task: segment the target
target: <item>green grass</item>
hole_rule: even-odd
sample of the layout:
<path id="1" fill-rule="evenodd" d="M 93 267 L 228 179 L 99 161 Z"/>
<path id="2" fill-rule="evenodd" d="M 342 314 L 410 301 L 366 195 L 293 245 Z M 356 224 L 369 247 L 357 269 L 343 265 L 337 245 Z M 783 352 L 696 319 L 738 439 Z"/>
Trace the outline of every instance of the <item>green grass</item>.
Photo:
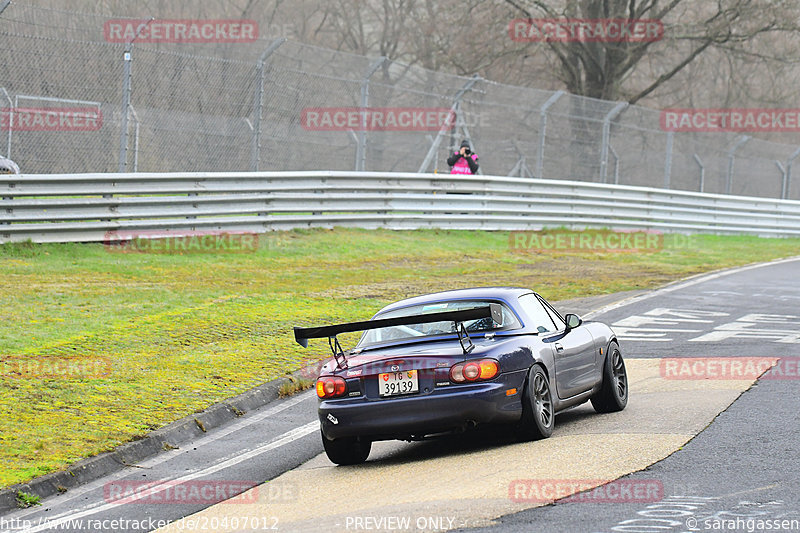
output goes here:
<path id="1" fill-rule="evenodd" d="M 41 505 L 40 500 L 40 496 L 20 491 L 17 494 L 16 498 L 17 502 L 17 506 L 21 508 L 26 508 L 31 507 L 35 505 Z"/>
<path id="2" fill-rule="evenodd" d="M 0 488 L 58 470 L 80 459 L 112 448 L 327 355 L 327 343 L 315 342 L 306 351 L 294 344 L 290 327 L 365 319 L 385 304 L 400 298 L 433 291 L 473 286 L 516 285 L 534 288 L 552 300 L 652 287 L 699 272 L 800 254 L 800 239 L 696 236 L 692 247 L 676 248 L 667 240 L 663 250 L 655 253 L 574 253 L 511 251 L 507 232 L 429 231 L 399 232 L 337 229 L 282 232 L 264 237 L 259 251 L 245 254 L 143 254 L 110 252 L 100 244 L 0 245 L 0 366 L 0 404 Z M 65 360 L 109 362 L 111 373 L 78 374 L 16 375 L 13 371 L 19 361 L 44 365 Z"/>

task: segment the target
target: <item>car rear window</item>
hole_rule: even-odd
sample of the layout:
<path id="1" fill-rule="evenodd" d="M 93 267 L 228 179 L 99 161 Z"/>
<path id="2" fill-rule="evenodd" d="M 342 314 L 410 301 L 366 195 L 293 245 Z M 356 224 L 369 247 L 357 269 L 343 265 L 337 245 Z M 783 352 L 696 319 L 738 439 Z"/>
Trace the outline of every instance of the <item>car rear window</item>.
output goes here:
<path id="1" fill-rule="evenodd" d="M 500 329 L 504 330 L 520 328 L 521 324 L 515 315 L 504 303 L 491 300 L 457 300 L 422 304 L 394 310 L 379 314 L 374 319 L 382 319 L 454 311 L 458 311 L 486 306 L 492 303 L 500 304 L 502 309 L 502 324 L 496 324 L 491 317 L 463 322 L 469 333 L 487 332 Z M 441 321 L 432 323 L 395 326 L 366 331 L 357 346 L 362 346 L 384 342 L 442 335 L 456 333 L 453 321 Z"/>

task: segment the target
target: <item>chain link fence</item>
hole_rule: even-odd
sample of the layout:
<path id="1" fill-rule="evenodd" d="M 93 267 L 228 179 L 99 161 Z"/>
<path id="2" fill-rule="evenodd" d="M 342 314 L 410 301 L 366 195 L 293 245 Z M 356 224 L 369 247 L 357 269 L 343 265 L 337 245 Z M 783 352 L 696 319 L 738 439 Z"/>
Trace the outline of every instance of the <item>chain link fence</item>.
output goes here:
<path id="1" fill-rule="evenodd" d="M 0 109 L 0 153 L 16 161 L 24 173 L 147 172 L 294 170 L 340 170 L 448 172 L 447 158 L 467 136 L 480 156 L 482 174 L 600 182 L 762 197 L 800 199 L 800 187 L 792 181 L 792 166 L 798 147 L 765 141 L 733 133 L 670 133 L 661 129 L 658 110 L 442 73 L 382 58 L 359 56 L 290 41 L 279 35 L 262 35 L 249 42 L 217 43 L 111 42 L 103 28 L 111 17 L 0 1 Z M 305 120 L 306 112 L 320 108 L 346 110 L 449 110 L 444 128 L 417 127 L 397 128 L 346 126 L 331 128 L 312 127 Z M 52 109 L 60 124 L 36 123 L 36 116 Z M 149 23 L 147 19 L 129 19 L 133 25 Z M 80 115 L 63 118 L 65 108 Z"/>

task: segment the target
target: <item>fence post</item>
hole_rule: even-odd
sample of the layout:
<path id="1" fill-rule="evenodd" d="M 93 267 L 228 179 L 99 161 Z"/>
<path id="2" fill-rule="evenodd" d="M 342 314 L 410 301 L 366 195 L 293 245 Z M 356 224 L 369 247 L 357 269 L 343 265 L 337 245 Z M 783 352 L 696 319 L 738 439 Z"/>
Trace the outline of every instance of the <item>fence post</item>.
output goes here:
<path id="1" fill-rule="evenodd" d="M 558 99 L 566 93 L 562 90 L 559 90 L 552 95 L 542 106 L 540 109 L 540 139 L 537 156 L 536 171 L 535 177 L 543 180 L 544 153 L 546 138 L 547 114 L 548 108 L 555 104 Z"/>
<path id="2" fill-rule="evenodd" d="M 619 184 L 619 158 L 617 153 L 609 143 L 609 151 L 614 158 L 614 183 L 615 185 Z"/>
<path id="3" fill-rule="evenodd" d="M 783 178 L 783 184 L 781 188 L 781 199 L 785 200 L 789 198 L 789 188 L 792 182 L 792 164 L 794 164 L 794 160 L 800 155 L 800 147 L 789 156 L 789 160 L 786 163 L 786 173 Z"/>
<path id="4" fill-rule="evenodd" d="M 5 96 L 9 103 L 9 127 L 7 141 L 7 150 L 6 157 L 10 158 L 11 141 L 13 120 L 14 113 L 12 100 L 7 92 L 4 88 L 0 88 L 0 90 Z M 0 16 L 6 8 L 11 4 L 11 0 L 2 0 L 0 3 Z"/>
<path id="5" fill-rule="evenodd" d="M 129 109 L 135 123 L 134 130 L 134 145 L 133 168 L 133 173 L 138 172 L 139 139 L 140 127 L 140 121 L 133 105 L 129 103 Z"/>
<path id="6" fill-rule="evenodd" d="M 604 184 L 607 179 L 608 152 L 610 140 L 610 122 L 630 105 L 626 102 L 619 102 L 615 107 L 608 112 L 604 118 L 603 123 L 600 168 L 600 181 Z"/>
<path id="7" fill-rule="evenodd" d="M 128 106 L 130 105 L 131 77 L 132 42 L 126 44 L 123 55 L 124 67 L 123 73 L 122 108 L 120 138 L 119 161 L 118 172 L 122 173 L 125 172 L 127 163 L 128 125 Z"/>
<path id="8" fill-rule="evenodd" d="M 362 111 L 361 116 L 361 128 L 358 135 L 358 140 L 356 154 L 355 171 L 365 171 L 367 135 L 366 128 L 366 115 L 365 111 L 368 107 L 369 93 L 369 84 L 371 76 L 387 61 L 387 57 L 382 56 L 370 64 L 361 82 L 361 94 L 360 107 Z"/>
<path id="9" fill-rule="evenodd" d="M 784 181 L 782 187 L 781 199 L 788 199 L 791 179 L 792 168 L 794 160 L 800 155 L 800 148 L 799 148 L 792 153 L 787 162 L 786 168 L 786 172 L 784 176 Z"/>
<path id="10" fill-rule="evenodd" d="M 726 188 L 725 190 L 726 194 L 731 194 L 732 186 L 732 182 L 734 167 L 735 152 L 743 145 L 750 140 L 750 136 L 744 135 L 739 139 L 729 151 L 728 154 L 729 161 L 728 162 L 728 168 L 726 182 Z"/>
<path id="11" fill-rule="evenodd" d="M 265 78 L 265 69 L 264 67 L 265 61 L 288 39 L 281 37 L 274 40 L 264 51 L 258 60 L 256 72 L 257 84 L 254 100 L 254 115 L 253 136 L 251 150 L 251 171 L 258 171 L 260 162 L 260 142 L 262 130 L 261 126 L 263 107 L 263 97 Z"/>
<path id="12" fill-rule="evenodd" d="M 422 163 L 419 168 L 418 173 L 423 173 L 428 169 L 435 156 L 442 138 L 446 130 L 443 125 L 437 133 L 437 135 L 427 153 Z M 466 92 L 470 91 L 475 84 L 481 79 L 479 75 L 474 75 L 456 94 L 452 105 L 448 117 L 455 117 L 461 99 Z"/>
<path id="13" fill-rule="evenodd" d="M 8 127 L 7 142 L 6 157 L 10 158 L 11 156 L 10 152 L 11 148 L 14 114 L 14 105 L 12 100 L 5 88 L 0 88 L 0 92 L 4 95 L 9 104 L 8 109 Z"/>
<path id="14" fill-rule="evenodd" d="M 530 170 L 527 165 L 526 158 L 523 152 L 519 148 L 516 142 L 512 140 L 511 143 L 518 156 L 518 160 L 512 169 L 508 174 L 508 176 L 516 176 L 518 172 L 520 178 L 528 178 L 532 177 Z"/>
<path id="15" fill-rule="evenodd" d="M 695 161 L 698 165 L 700 169 L 700 173 L 699 192 L 704 192 L 705 167 L 702 161 L 698 155 L 694 152 L 693 157 Z"/>
<path id="16" fill-rule="evenodd" d="M 783 185 L 786 181 L 787 171 L 783 164 L 778 160 L 775 160 L 774 163 L 778 169 L 781 174 L 781 184 L 783 187 Z"/>
<path id="17" fill-rule="evenodd" d="M 131 100 L 132 54 L 132 50 L 134 42 L 141 32 L 155 18 L 151 17 L 146 23 L 139 26 L 135 35 L 130 41 L 126 42 L 123 54 L 123 78 L 122 101 L 119 161 L 118 172 L 122 173 L 126 171 L 127 161 L 128 127 L 128 109 Z"/>
<path id="18" fill-rule="evenodd" d="M 664 189 L 670 189 L 671 183 L 671 175 L 672 161 L 674 138 L 674 132 L 671 131 L 667 133 L 666 156 L 665 162 L 664 181 Z"/>

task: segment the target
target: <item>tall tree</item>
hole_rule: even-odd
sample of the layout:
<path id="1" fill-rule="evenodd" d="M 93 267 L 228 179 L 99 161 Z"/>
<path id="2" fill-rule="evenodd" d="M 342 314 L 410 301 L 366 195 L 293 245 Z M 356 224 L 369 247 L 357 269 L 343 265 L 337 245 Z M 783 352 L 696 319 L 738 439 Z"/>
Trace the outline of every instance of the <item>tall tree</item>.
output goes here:
<path id="1" fill-rule="evenodd" d="M 752 49 L 759 36 L 779 36 L 796 38 L 798 34 L 798 3 L 784 0 L 709 0 L 700 2 L 691 0 L 505 0 L 517 15 L 530 19 L 544 18 L 563 19 L 655 19 L 663 22 L 665 27 L 663 39 L 659 41 L 587 42 L 547 42 L 547 50 L 555 58 L 556 74 L 570 93 L 610 100 L 625 100 L 634 104 L 659 89 L 703 55 L 712 50 L 724 51 L 729 55 L 743 54 Z M 786 58 L 778 49 L 773 53 L 762 50 L 760 56 L 763 61 L 783 62 Z M 641 76 L 641 69 L 648 73 L 647 77 Z"/>

